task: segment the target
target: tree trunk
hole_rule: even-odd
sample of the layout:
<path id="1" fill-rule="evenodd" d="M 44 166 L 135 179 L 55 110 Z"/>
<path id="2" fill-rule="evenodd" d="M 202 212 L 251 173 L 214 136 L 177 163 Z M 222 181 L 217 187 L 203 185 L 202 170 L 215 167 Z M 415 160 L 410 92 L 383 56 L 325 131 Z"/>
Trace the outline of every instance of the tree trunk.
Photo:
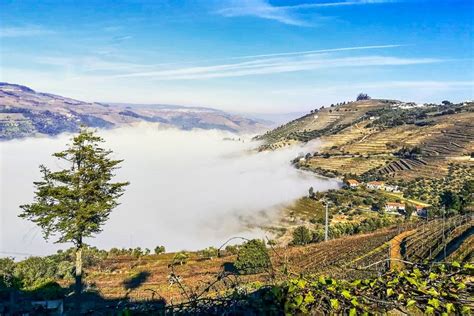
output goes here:
<path id="1" fill-rule="evenodd" d="M 82 244 L 79 244 L 76 249 L 76 253 L 75 272 L 75 296 L 76 310 L 79 315 L 80 313 L 81 304 L 82 282 Z"/>

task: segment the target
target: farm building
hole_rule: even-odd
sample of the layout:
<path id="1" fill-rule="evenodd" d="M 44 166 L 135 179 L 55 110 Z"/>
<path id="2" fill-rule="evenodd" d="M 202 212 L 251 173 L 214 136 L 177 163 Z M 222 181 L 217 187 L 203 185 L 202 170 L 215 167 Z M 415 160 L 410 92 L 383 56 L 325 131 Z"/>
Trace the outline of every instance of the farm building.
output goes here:
<path id="1" fill-rule="evenodd" d="M 346 181 L 346 186 L 350 188 L 355 188 L 359 186 L 360 184 L 360 182 L 354 179 L 349 179 L 347 180 Z"/>
<path id="2" fill-rule="evenodd" d="M 389 185 L 385 184 L 383 187 L 384 190 L 390 192 L 400 192 L 399 187 L 396 185 Z"/>
<path id="3" fill-rule="evenodd" d="M 383 189 L 384 187 L 384 182 L 378 181 L 370 181 L 372 182 L 368 182 L 366 185 L 368 189 Z"/>
<path id="4" fill-rule="evenodd" d="M 393 202 L 387 202 L 385 206 L 385 211 L 388 212 L 394 212 L 405 211 L 405 204 L 401 203 Z"/>

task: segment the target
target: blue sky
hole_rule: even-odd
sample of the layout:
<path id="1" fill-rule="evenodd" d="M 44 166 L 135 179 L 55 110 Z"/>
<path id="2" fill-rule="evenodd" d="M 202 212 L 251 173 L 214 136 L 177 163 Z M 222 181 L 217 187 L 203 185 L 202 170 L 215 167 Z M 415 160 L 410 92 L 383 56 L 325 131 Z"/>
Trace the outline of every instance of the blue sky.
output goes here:
<path id="1" fill-rule="evenodd" d="M 0 0 L 0 80 L 27 85 L 38 90 L 90 101 L 181 104 L 210 106 L 237 112 L 288 112 L 305 110 L 336 102 L 353 99 L 358 92 L 364 91 L 375 97 L 421 102 L 474 99 L 474 1 L 372 0 L 268 1 L 264 0 L 150 1 L 139 0 L 121 1 L 64 1 L 33 0 L 12 1 Z"/>

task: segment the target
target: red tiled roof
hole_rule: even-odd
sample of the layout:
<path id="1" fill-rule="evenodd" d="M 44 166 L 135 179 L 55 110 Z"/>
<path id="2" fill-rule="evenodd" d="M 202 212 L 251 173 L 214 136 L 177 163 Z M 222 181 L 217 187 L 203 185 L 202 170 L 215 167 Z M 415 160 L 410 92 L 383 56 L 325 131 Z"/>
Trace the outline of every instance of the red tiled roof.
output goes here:
<path id="1" fill-rule="evenodd" d="M 385 182 L 377 181 L 370 181 L 372 182 L 368 182 L 367 184 L 374 185 L 383 185 L 384 183 Z"/>

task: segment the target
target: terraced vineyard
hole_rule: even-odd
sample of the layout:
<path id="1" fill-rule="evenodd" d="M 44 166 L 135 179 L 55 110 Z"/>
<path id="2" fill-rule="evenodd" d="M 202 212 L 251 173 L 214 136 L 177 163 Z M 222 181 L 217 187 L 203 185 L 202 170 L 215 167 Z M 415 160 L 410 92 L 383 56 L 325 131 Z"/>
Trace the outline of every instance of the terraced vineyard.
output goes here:
<path id="1" fill-rule="evenodd" d="M 333 107 L 322 108 L 300 118 L 292 121 L 262 135 L 256 138 L 267 142 L 261 149 L 274 149 L 297 142 L 305 142 L 318 137 L 336 134 L 353 125 L 363 120 L 364 116 L 368 111 L 385 107 L 389 105 L 393 101 L 385 100 L 366 100 L 368 101 L 351 102 Z"/>
<path id="2" fill-rule="evenodd" d="M 439 257 L 443 259 L 445 248 L 447 252 L 454 249 L 449 249 L 455 240 L 466 232 L 471 231 L 474 226 L 474 218 L 470 215 L 459 215 L 444 220 L 440 219 L 433 220 L 426 224 L 420 226 L 415 233 L 404 239 L 402 243 L 402 254 L 404 259 L 411 262 L 430 261 L 439 261 Z"/>
<path id="3" fill-rule="evenodd" d="M 380 230 L 373 233 L 363 234 L 303 246 L 271 249 L 270 254 L 276 279 L 288 277 L 285 270 L 294 275 L 302 273 L 320 274 L 350 278 L 372 276 L 379 274 L 376 270 L 368 269 L 359 270 L 364 266 L 388 257 L 388 243 L 401 229 L 393 227 Z M 153 291 L 161 295 L 168 301 L 180 301 L 183 297 L 180 289 L 176 286 L 171 286 L 168 278 L 171 272 L 170 267 L 174 254 L 166 254 L 145 256 L 138 259 L 126 256 L 110 259 L 106 259 L 89 270 L 86 282 L 93 282 L 96 289 L 107 298 L 117 298 L 126 295 L 134 299 L 149 299 Z M 198 288 L 214 280 L 223 271 L 224 267 L 236 259 L 236 255 L 228 255 L 210 260 L 203 260 L 197 253 L 189 253 L 189 258 L 187 264 L 174 266 L 174 270 L 185 287 Z M 255 282 L 268 282 L 270 276 L 268 272 L 259 274 L 234 276 L 246 285 Z M 132 290 L 127 290 L 127 280 L 132 279 L 141 274 L 145 275 L 143 282 Z M 218 284 L 215 287 L 225 291 L 226 284 Z M 387 267 L 379 267 L 383 270 Z"/>
<path id="4" fill-rule="evenodd" d="M 473 234 L 464 241 L 459 248 L 450 255 L 448 256 L 447 261 L 468 262 L 473 262 L 474 258 L 474 234 Z"/>
<path id="5" fill-rule="evenodd" d="M 398 234 L 400 228 L 389 228 L 372 233 L 347 237 L 301 247 L 288 248 L 284 256 L 276 256 L 275 259 L 278 266 L 286 265 L 292 268 L 291 272 L 298 273 L 305 273 L 330 275 L 336 277 L 351 278 L 363 275 L 372 275 L 377 272 L 374 270 L 360 270 L 362 267 L 380 260 L 389 258 L 388 243 L 392 238 Z"/>
<path id="6" fill-rule="evenodd" d="M 299 142 L 305 142 L 318 138 L 322 144 L 318 149 L 319 153 L 297 163 L 299 167 L 329 176 L 348 174 L 346 173 L 361 175 L 367 172 L 378 177 L 391 177 L 399 179 L 414 179 L 420 177 L 442 177 L 448 173 L 448 164 L 462 162 L 473 163 L 469 156 L 474 150 L 474 103 L 459 104 L 452 108 L 440 109 L 432 105 L 402 109 L 397 107 L 397 101 L 385 100 L 371 100 L 348 103 L 320 109 L 258 137 L 266 143 L 259 149 L 272 150 Z M 418 147 L 422 153 L 411 157 L 401 157 L 396 155 L 400 149 Z"/>
<path id="7" fill-rule="evenodd" d="M 468 160 L 468 156 L 474 149 L 474 124 L 472 124 L 473 113 L 461 113 L 463 114 L 453 115 L 441 124 L 428 128 L 423 131 L 427 136 L 418 143 L 412 140 L 411 142 L 418 145 L 422 151 L 422 157 L 411 159 L 400 159 L 392 162 L 380 169 L 380 173 L 385 174 L 397 174 L 398 177 L 406 179 L 412 179 L 416 177 L 426 177 L 441 176 L 447 173 L 449 160 L 455 160 L 459 157 L 465 156 L 464 160 Z"/>

